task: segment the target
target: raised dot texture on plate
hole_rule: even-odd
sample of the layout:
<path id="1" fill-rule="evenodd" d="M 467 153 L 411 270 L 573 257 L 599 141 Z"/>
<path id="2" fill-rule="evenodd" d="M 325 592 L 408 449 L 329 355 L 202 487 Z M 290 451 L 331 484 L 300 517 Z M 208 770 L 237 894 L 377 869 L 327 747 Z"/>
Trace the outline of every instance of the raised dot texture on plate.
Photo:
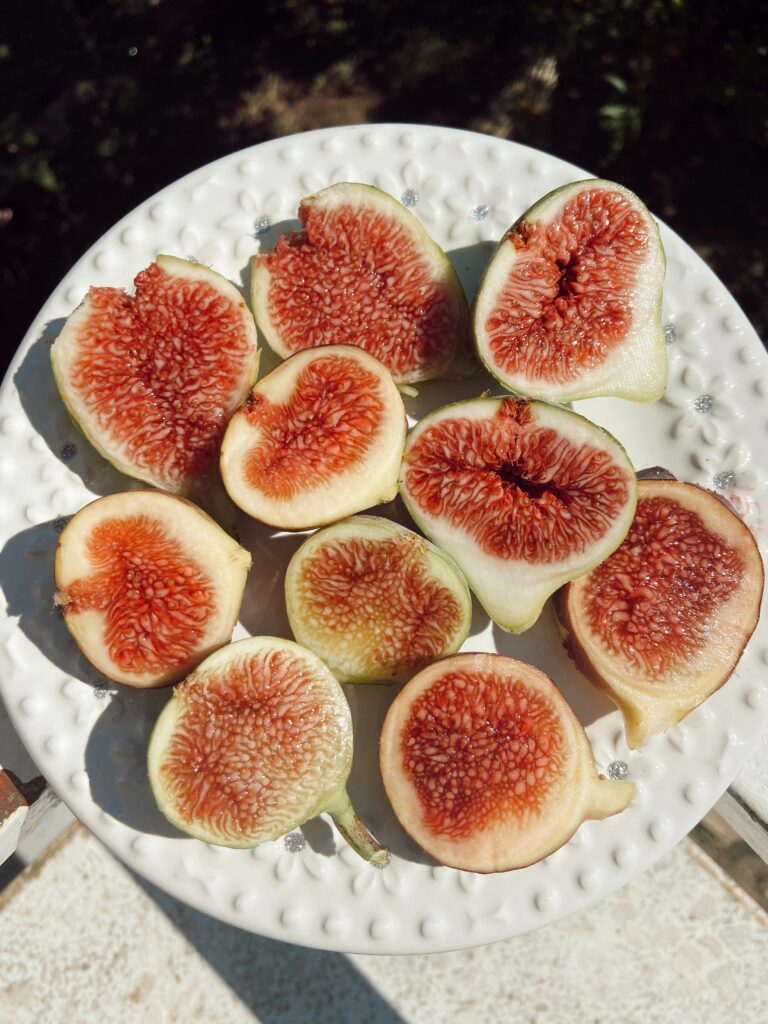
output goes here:
<path id="1" fill-rule="evenodd" d="M 256 894 L 248 892 L 241 892 L 234 895 L 231 899 L 231 907 L 238 913 L 242 913 L 247 911 L 257 898 Z"/>
<path id="2" fill-rule="evenodd" d="M 588 868 L 580 872 L 577 877 L 580 888 L 586 891 L 591 891 L 596 888 L 600 880 L 600 871 L 596 868 Z"/>
<path id="3" fill-rule="evenodd" d="M 162 201 L 158 201 L 151 205 L 149 211 L 149 215 L 152 220 L 156 222 L 161 223 L 169 219 L 170 213 L 170 208 L 168 204 Z"/>
<path id="4" fill-rule="evenodd" d="M 47 738 L 44 742 L 45 749 L 50 754 L 56 756 L 60 754 L 64 747 L 64 741 L 63 736 L 55 735 Z"/>
<path id="5" fill-rule="evenodd" d="M 434 938 L 444 930 L 445 924 L 444 920 L 439 917 L 431 916 L 426 918 L 420 923 L 419 930 L 422 936 L 428 939 Z"/>
<path id="6" fill-rule="evenodd" d="M 557 904 L 557 898 L 554 892 L 543 890 L 536 893 L 534 897 L 534 903 L 536 910 L 542 913 L 548 913 L 552 911 Z"/>
<path id="7" fill-rule="evenodd" d="M 632 847 L 625 845 L 619 845 L 612 852 L 612 857 L 616 865 L 621 868 L 628 866 L 633 861 L 633 851 Z"/>
<path id="8" fill-rule="evenodd" d="M 655 842 L 661 842 L 666 836 L 670 829 L 670 824 L 667 818 L 660 817 L 653 820 L 648 827 L 648 832 L 651 838 Z"/>
<path id="9" fill-rule="evenodd" d="M 113 264 L 113 257 L 110 251 L 106 250 L 101 250 L 95 254 L 93 258 L 93 264 L 96 270 L 101 270 L 106 269 Z"/>
<path id="10" fill-rule="evenodd" d="M 566 847 L 544 864 L 504 875 L 477 876 L 447 869 L 432 878 L 429 864 L 403 840 L 391 840 L 400 884 L 385 886 L 388 868 L 370 873 L 351 850 L 316 853 L 328 870 L 321 880 L 305 871 L 303 853 L 289 854 L 282 842 L 211 856 L 194 840 L 153 834 L 151 853 L 141 854 L 131 843 L 146 833 L 101 810 L 85 776 L 81 790 L 70 784 L 75 765 L 86 765 L 106 783 L 114 770 L 98 730 L 109 727 L 109 739 L 146 743 L 146 731 L 171 692 L 142 693 L 141 707 L 114 694 L 98 702 L 91 686 L 73 682 L 71 696 L 59 690 L 71 649 L 39 649 L 23 627 L 34 622 L 60 627 L 25 581 L 2 576 L 0 607 L 0 690 L 19 733 L 46 777 L 72 803 L 80 818 L 134 869 L 208 913 L 273 938 L 359 953 L 430 952 L 504 939 L 579 909 L 652 864 L 695 825 L 752 750 L 752 742 L 768 724 L 768 701 L 757 695 L 766 676 L 767 623 L 761 623 L 739 666 L 738 676 L 709 699 L 710 718 L 697 714 L 688 749 L 681 753 L 662 736 L 629 758 L 616 714 L 603 707 L 588 729 L 604 770 L 612 760 L 626 760 L 643 789 L 638 801 L 606 828 L 595 827 L 589 847 Z M 94 282 L 130 289 L 136 272 L 169 247 L 183 224 L 195 228 L 202 248 L 212 238 L 222 244 L 215 268 L 237 282 L 260 242 L 251 235 L 258 216 L 292 220 L 304 190 L 299 179 L 312 172 L 312 187 L 321 187 L 336 168 L 347 167 L 369 183 L 381 176 L 397 199 L 409 187 L 421 195 L 415 212 L 430 208 L 429 232 L 444 249 L 474 243 L 480 229 L 498 234 L 508 226 L 497 219 L 496 201 L 513 185 L 515 191 L 507 205 L 511 219 L 550 189 L 586 177 L 594 168 L 580 169 L 503 140 L 444 129 L 378 125 L 330 130 L 343 143 L 336 153 L 322 149 L 323 133 L 300 135 L 237 153 L 196 172 L 194 181 L 215 175 L 216 185 L 195 205 L 187 184 L 174 185 L 132 213 L 60 281 L 24 343 L 21 366 L 34 345 L 37 373 L 45 374 L 48 342 Z M 727 399 L 743 416 L 721 420 L 717 445 L 703 446 L 696 428 L 674 439 L 671 430 L 681 412 L 661 402 L 648 406 L 608 402 L 593 414 L 631 448 L 709 485 L 715 472 L 735 472 L 726 492 L 741 483 L 738 468 L 723 457 L 733 445 L 750 455 L 748 468 L 762 466 L 767 426 L 768 358 L 743 313 L 698 257 L 662 225 L 662 237 L 669 256 L 665 290 L 667 321 L 678 329 L 668 354 L 676 358 L 673 377 L 686 365 L 698 368 L 705 382 L 685 398 L 721 394 L 711 382 L 720 377 L 736 382 Z M 19 403 L 18 380 L 8 378 L 0 399 L 0 430 L 6 443 L 1 458 L 13 460 L 15 472 L 3 481 L 0 551 L 4 567 L 15 559 L 44 582 L 43 562 L 29 561 L 22 552 L 34 543 L 50 555 L 58 537 L 52 526 L 29 523 L 24 509 L 35 505 L 47 525 L 55 519 L 49 494 L 57 486 L 70 496 L 69 514 L 96 494 L 77 474 L 102 482 L 100 458 L 85 447 L 57 403 L 51 380 Z M 368 794 L 364 823 L 389 835 L 393 820 L 375 768 L 378 717 L 365 715 L 371 694 L 357 694 L 355 785 Z M 586 695 L 589 687 L 567 663 L 550 631 L 536 627 L 513 643 L 555 658 L 570 692 Z M 117 796 L 133 803 L 139 819 L 153 808 L 129 773 L 135 761 L 127 761 L 125 787 Z M 429 386 L 434 405 L 469 395 L 477 380 Z M 723 776 L 711 759 L 735 718 L 741 744 L 729 750 Z M 262 542 L 280 573 L 290 540 L 266 538 Z M 592 863 L 601 865 L 601 877 L 593 890 L 582 890 L 576 875 Z M 488 628 L 472 637 L 478 650 L 512 642 Z M 209 888 L 176 871 L 186 859 L 192 876 L 211 877 L 215 869 L 227 882 Z M 322 921 L 337 914 L 348 915 L 349 925 L 341 933 L 329 934 Z M 66 749 L 51 755 L 44 744 L 63 727 L 67 730 Z M 90 261 L 101 250 L 109 251 L 115 263 L 96 275 Z M 649 822 L 664 815 L 670 830 L 658 841 L 648 833 Z M 422 921 L 443 917 L 446 926 L 431 938 L 421 932 Z M 279 858 L 294 867 L 283 882 L 276 881 L 272 871 Z M 360 874 L 370 881 L 356 897 L 350 893 L 350 880 Z M 54 459 L 59 476 L 41 482 L 39 470 Z M 470 210 L 487 204 L 490 212 L 481 224 L 470 220 Z M 448 233 L 459 218 L 466 231 L 453 246 Z M 44 433 L 47 451 L 30 449 L 30 438 Z M 241 227 L 217 229 L 218 222 L 236 218 Z M 690 461 L 703 454 L 712 457 L 704 469 Z M 275 234 L 258 237 L 271 246 Z M 80 708 L 89 714 L 72 722 Z"/>
<path id="11" fill-rule="evenodd" d="M 42 709 L 42 704 L 38 699 L 31 697 L 24 697 L 19 704 L 19 709 L 25 717 L 31 717 L 39 714 Z"/>
<path id="12" fill-rule="evenodd" d="M 131 840 L 131 850 L 137 855 L 142 857 L 147 855 L 151 851 L 153 843 L 150 837 L 145 835 L 138 835 Z"/>
<path id="13" fill-rule="evenodd" d="M 376 918 L 370 922 L 369 931 L 370 936 L 375 940 L 381 940 L 387 937 L 392 931 L 393 927 L 393 923 L 391 919 L 383 918 Z"/>
<path id="14" fill-rule="evenodd" d="M 745 693 L 744 698 L 746 704 L 751 708 L 758 709 L 764 705 L 766 700 L 766 686 L 753 686 Z"/>
<path id="15" fill-rule="evenodd" d="M 335 913 L 324 916 L 322 923 L 322 928 L 325 933 L 329 935 L 334 936 L 341 934 L 348 926 L 348 917 Z"/>
<path id="16" fill-rule="evenodd" d="M 705 784 L 700 781 L 689 782 L 684 788 L 683 793 L 684 798 L 689 805 L 696 805 L 701 803 L 707 791 Z"/>

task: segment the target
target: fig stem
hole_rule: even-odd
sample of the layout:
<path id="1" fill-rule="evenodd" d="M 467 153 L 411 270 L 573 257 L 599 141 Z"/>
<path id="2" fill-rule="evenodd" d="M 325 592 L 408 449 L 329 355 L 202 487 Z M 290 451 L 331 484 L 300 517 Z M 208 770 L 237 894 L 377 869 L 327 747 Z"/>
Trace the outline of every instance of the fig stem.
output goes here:
<path id="1" fill-rule="evenodd" d="M 633 800 L 636 794 L 636 789 L 634 783 L 628 780 L 611 780 L 598 776 L 595 780 L 588 797 L 585 810 L 584 818 L 601 820 L 624 810 Z"/>
<path id="2" fill-rule="evenodd" d="M 355 812 L 347 792 L 343 791 L 338 803 L 327 809 L 341 834 L 351 846 L 361 857 L 379 867 L 385 866 L 390 861 L 390 853 L 375 840 L 360 820 Z"/>

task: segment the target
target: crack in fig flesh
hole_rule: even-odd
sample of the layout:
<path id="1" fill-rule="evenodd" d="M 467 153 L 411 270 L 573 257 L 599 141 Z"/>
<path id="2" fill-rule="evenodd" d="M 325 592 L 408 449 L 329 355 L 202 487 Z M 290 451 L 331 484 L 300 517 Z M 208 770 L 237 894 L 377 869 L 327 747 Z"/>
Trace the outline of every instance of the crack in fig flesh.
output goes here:
<path id="1" fill-rule="evenodd" d="M 214 593 L 207 576 L 174 539 L 168 537 L 161 523 L 147 516 L 138 515 L 104 520 L 96 525 L 87 539 L 87 553 L 94 570 L 89 576 L 71 581 L 60 598 L 65 616 L 92 610 L 105 613 L 104 642 L 111 660 L 125 672 L 138 675 L 185 664 L 204 640 L 208 621 L 214 611 Z"/>
<path id="2" fill-rule="evenodd" d="M 678 669 L 702 650 L 708 640 L 708 621 L 742 583 L 745 565 L 741 553 L 709 530 L 699 515 L 668 497 L 640 498 L 631 530 L 621 546 L 604 562 L 591 572 L 584 596 L 584 608 L 589 628 L 614 652 L 650 681 L 663 683 L 665 674 Z"/>
<path id="3" fill-rule="evenodd" d="M 114 440 L 137 468 L 177 488 L 186 480 L 204 478 L 214 467 L 233 400 L 239 402 L 242 392 L 242 367 L 253 351 L 242 324 L 242 312 L 208 282 L 176 277 L 154 263 L 136 276 L 134 297 L 112 287 L 91 288 L 87 296 L 89 319 L 78 328 L 77 351 L 68 379 L 103 435 Z"/>
<path id="4" fill-rule="evenodd" d="M 181 714 L 159 764 L 160 781 L 180 817 L 189 824 L 201 823 L 221 840 L 239 844 L 253 834 L 267 839 L 272 831 L 279 835 L 314 808 L 318 797 L 326 790 L 328 773 L 333 774 L 339 756 L 344 760 L 349 743 L 349 726 L 342 708 L 316 681 L 311 667 L 289 650 L 261 650 L 219 669 L 200 670 L 177 688 L 177 698 L 182 704 Z"/>
<path id="5" fill-rule="evenodd" d="M 458 631 L 464 619 L 464 609 L 450 588 L 430 574 L 424 555 L 425 542 L 414 534 L 389 539 L 347 538 L 329 539 L 302 560 L 295 583 L 298 612 L 310 634 L 328 650 L 352 647 L 361 675 L 384 678 L 410 674 L 446 652 L 446 644 Z"/>
<path id="6" fill-rule="evenodd" d="M 420 798 L 425 822 L 433 834 L 455 841 L 465 839 L 497 822 L 536 816 L 550 789 L 562 782 L 568 753 L 561 731 L 560 716 L 542 694 L 527 687 L 522 680 L 512 681 L 490 672 L 449 672 L 414 701 L 401 733 L 403 765 Z"/>
<path id="7" fill-rule="evenodd" d="M 603 536 L 630 497 L 630 474 L 605 452 L 588 444 L 572 442 L 552 428 L 536 426 L 527 403 L 511 398 L 504 401 L 496 414 L 489 419 L 443 418 L 422 432 L 407 452 L 406 486 L 411 497 L 426 514 L 441 518 L 470 535 L 486 554 L 505 559 L 520 559 L 539 564 L 559 561 L 585 551 Z"/>
<path id="8" fill-rule="evenodd" d="M 285 501 L 327 483 L 337 474 L 362 461 L 374 444 L 384 406 L 379 396 L 380 380 L 353 359 L 335 355 L 314 360 L 298 374 L 291 397 L 284 403 L 273 403 L 264 395 L 251 393 L 244 408 L 246 418 L 251 425 L 258 427 L 262 435 L 259 441 L 246 455 L 245 476 L 248 483 L 273 498 Z"/>
<path id="9" fill-rule="evenodd" d="M 446 340 L 456 338 L 464 314 L 444 282 L 436 279 L 434 268 L 419 249 L 410 233 L 392 215 L 372 206 L 337 205 L 323 210 L 310 203 L 301 203 L 298 213 L 305 231 L 280 239 L 273 253 L 260 257 L 271 273 L 268 297 L 269 317 L 290 352 L 334 343 L 359 346 L 383 362 L 397 380 L 422 379 L 445 369 L 457 346 L 454 339 L 446 351 Z"/>
<path id="10" fill-rule="evenodd" d="M 493 359 L 498 367 L 509 376 L 523 374 L 532 380 L 563 384 L 577 379 L 584 371 L 599 365 L 626 336 L 632 323 L 632 294 L 650 247 L 648 225 L 638 210 L 620 192 L 586 188 L 570 199 L 552 221 L 522 221 L 506 239 L 517 251 L 515 262 L 484 325 Z"/>

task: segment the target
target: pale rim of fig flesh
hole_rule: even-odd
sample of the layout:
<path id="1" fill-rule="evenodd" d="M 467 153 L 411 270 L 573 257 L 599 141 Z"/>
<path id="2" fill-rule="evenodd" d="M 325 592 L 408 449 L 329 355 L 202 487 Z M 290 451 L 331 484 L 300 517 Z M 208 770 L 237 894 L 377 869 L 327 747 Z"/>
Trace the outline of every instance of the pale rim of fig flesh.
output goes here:
<path id="1" fill-rule="evenodd" d="M 244 512 L 263 523 L 285 530 L 303 530 L 324 525 L 394 498 L 407 428 L 404 402 L 387 368 L 374 357 L 354 346 L 326 346 L 297 352 L 255 384 L 244 406 L 233 416 L 224 435 L 220 458 L 221 474 L 228 494 Z M 357 390 L 342 401 L 333 389 L 309 394 L 305 379 L 317 370 L 331 365 L 342 390 L 352 384 L 351 370 L 357 375 Z M 293 424 L 287 431 L 282 422 L 265 426 L 256 419 L 265 407 L 284 417 L 293 416 Z M 348 456 L 342 451 L 337 468 L 332 461 L 347 436 L 351 437 Z M 265 464 L 254 474 L 249 469 L 249 459 L 262 458 Z M 281 469 L 286 478 L 279 489 L 274 467 Z M 289 458 L 292 470 L 285 470 Z"/>
<path id="2" fill-rule="evenodd" d="M 446 296 L 450 296 L 452 325 L 443 338 L 445 352 L 424 365 L 415 364 L 410 371 L 402 374 L 392 371 L 397 384 L 412 384 L 445 376 L 462 376 L 471 371 L 469 363 L 469 316 L 465 294 L 456 272 L 446 254 L 431 237 L 417 216 L 395 198 L 375 186 L 354 182 L 340 182 L 301 199 L 300 212 L 303 224 L 316 212 L 320 213 L 346 207 L 371 211 L 384 223 L 393 223 L 403 231 L 420 262 L 429 271 L 430 281 L 445 289 Z M 270 348 L 283 359 L 291 356 L 297 349 L 289 347 L 270 313 L 270 291 L 273 273 L 269 268 L 271 252 L 253 258 L 251 280 L 251 300 L 257 324 Z M 365 266 L 366 272 L 374 275 L 377 289 L 384 295 L 391 286 L 388 281 L 387 265 Z"/>
<path id="3" fill-rule="evenodd" d="M 400 492 L 411 516 L 426 535 L 454 558 L 466 576 L 469 586 L 490 617 L 502 628 L 513 633 L 523 632 L 537 620 L 546 601 L 562 584 L 596 566 L 620 545 L 632 522 L 636 503 L 636 475 L 623 447 L 608 431 L 573 411 L 551 404 L 508 397 L 482 397 L 442 407 L 422 418 L 408 435 L 402 466 Z M 414 494 L 410 477 L 420 439 L 434 427 L 447 423 L 453 439 L 460 438 L 461 424 L 491 422 L 506 408 L 530 410 L 530 430 L 552 431 L 557 438 L 556 449 L 569 446 L 568 464 L 579 466 L 579 457 L 587 449 L 606 463 L 622 493 L 621 500 L 600 535 L 579 550 L 576 540 L 568 557 L 548 558 L 546 535 L 541 535 L 539 561 L 516 557 L 500 557 L 483 549 L 469 530 L 479 522 L 488 520 L 490 509 L 483 503 L 475 510 L 469 509 L 472 495 L 484 476 L 502 476 L 473 452 L 448 455 L 430 471 L 443 478 L 444 501 L 453 500 L 463 487 L 467 497 L 462 514 L 464 521 L 454 526 L 445 515 L 428 511 Z M 557 490 L 559 465 L 548 457 L 539 466 L 515 468 L 521 483 L 522 508 L 500 520 L 499 528 L 514 536 L 517 529 L 515 518 L 523 515 L 526 505 L 536 513 L 536 494 L 525 497 L 526 489 Z M 574 493 L 594 477 L 594 467 L 588 462 L 582 479 L 577 477 L 570 485 Z M 563 516 L 572 521 L 566 494 L 563 500 Z M 462 473 L 463 485 L 450 479 L 451 472 Z M 515 435 L 509 434 L 510 450 Z M 571 523 L 570 534 L 576 535 Z"/>
<path id="4" fill-rule="evenodd" d="M 312 534 L 293 555 L 286 572 L 285 589 L 288 618 L 296 640 L 319 654 L 341 682 L 400 682 L 431 661 L 457 651 L 468 635 L 472 617 L 471 597 L 462 573 L 451 557 L 405 526 L 380 517 L 359 515 L 345 520 Z M 315 569 L 311 580 L 306 577 L 315 560 L 326 558 L 333 562 L 324 574 Z M 320 574 L 327 590 L 320 597 L 312 584 Z M 384 561 L 385 552 L 397 548 L 397 563 Z M 339 606 L 348 607 L 344 622 L 338 622 Z M 353 551 L 354 544 L 366 545 L 365 551 Z"/>
<path id="5" fill-rule="evenodd" d="M 656 401 L 666 388 L 667 370 L 666 342 L 661 315 L 662 291 L 666 261 L 657 223 L 636 195 L 622 185 L 599 179 L 588 179 L 563 186 L 547 194 L 526 211 L 504 236 L 491 258 L 476 292 L 472 313 L 475 348 L 481 361 L 492 375 L 511 391 L 534 398 L 564 403 L 592 397 L 612 396 L 642 402 Z M 491 352 L 486 323 L 493 310 L 501 305 L 500 297 L 511 271 L 524 251 L 523 237 L 533 226 L 550 224 L 558 219 L 569 202 L 588 190 L 618 194 L 626 200 L 645 228 L 647 251 L 631 288 L 630 321 L 624 338 L 610 347 L 606 357 L 573 379 L 560 382 L 536 379 L 525 373 L 513 373 L 505 370 Z M 552 344 L 571 344 L 567 320 L 560 327 L 558 317 L 552 316 Z M 547 286 L 531 270 L 531 286 L 536 294 Z M 558 263 L 565 267 L 574 253 L 558 254 Z M 532 305 L 530 315 L 546 317 L 546 311 Z M 612 253 L 608 252 L 598 258 L 609 261 Z"/>
<path id="6" fill-rule="evenodd" d="M 390 854 L 375 841 L 355 813 L 345 787 L 352 766 L 353 740 L 351 713 L 343 689 L 325 664 L 312 652 L 291 641 L 267 636 L 240 640 L 216 651 L 176 688 L 154 726 L 148 749 L 148 776 L 159 809 L 176 828 L 207 843 L 238 849 L 250 848 L 277 839 L 312 818 L 327 812 L 358 855 L 378 866 L 386 865 Z M 206 801 L 212 806 L 206 816 Z"/>
<path id="7" fill-rule="evenodd" d="M 638 509 L 642 502 L 662 498 L 698 518 L 707 534 L 738 557 L 742 566 L 740 583 L 727 583 L 727 598 L 716 603 L 699 627 L 702 634 L 697 650 L 654 675 L 652 668 L 613 648 L 591 628 L 584 606 L 595 580 L 593 572 L 570 582 L 557 597 L 558 614 L 567 635 L 567 645 L 581 671 L 597 686 L 605 690 L 623 713 L 629 748 L 640 748 L 650 736 L 673 726 L 726 682 L 733 672 L 758 621 L 764 582 L 764 568 L 757 544 L 747 525 L 720 496 L 687 481 L 641 475 L 638 485 Z M 653 575 L 653 559 L 650 550 L 643 559 L 643 579 L 636 582 L 637 594 L 626 581 L 626 602 L 643 602 L 659 587 L 661 580 Z M 661 556 L 668 561 L 675 558 L 683 539 L 667 536 Z M 676 557 L 690 559 L 695 552 L 687 542 L 684 551 Z M 689 623 L 678 621 L 666 627 L 685 630 Z M 623 604 L 613 613 L 622 617 L 629 614 Z M 660 652 L 665 644 L 663 634 L 654 644 Z M 609 559 L 597 572 L 609 572 L 612 563 Z M 673 610 L 679 621 L 682 609 L 679 601 Z M 626 543 L 632 540 L 631 530 Z"/>
<path id="8" fill-rule="evenodd" d="M 70 379 L 79 351 L 79 335 L 93 314 L 93 294 L 89 292 L 67 320 L 51 349 L 52 368 L 59 392 L 71 418 L 99 454 L 122 473 L 163 489 L 199 498 L 198 489 L 206 488 L 211 481 L 177 477 L 173 472 L 156 472 L 146 465 L 139 466 L 130 454 L 129 447 L 137 438 L 122 436 L 110 428 L 110 417 L 108 409 L 98 418 L 87 406 L 85 398 Z M 229 280 L 206 266 L 170 255 L 156 256 L 155 264 L 165 273 L 178 280 L 200 282 L 209 286 L 225 299 L 237 313 L 250 356 L 243 360 L 237 378 L 223 404 L 223 417 L 216 417 L 212 427 L 227 419 L 243 400 L 258 374 L 259 356 L 258 337 L 254 318 L 241 294 Z M 210 477 L 216 482 L 216 457 L 210 463 Z M 188 394 L 179 395 L 179 402 L 188 403 Z M 127 367 L 131 353 L 125 351 Z M 124 395 L 123 400 L 129 403 L 131 395 Z M 206 367 L 200 367 L 201 374 L 206 373 Z M 157 366 L 153 372 L 161 373 Z M 178 342 L 183 346 L 184 338 Z"/>
<path id="9" fill-rule="evenodd" d="M 606 818 L 625 809 L 635 796 L 635 785 L 629 780 L 611 781 L 598 774 L 586 733 L 555 684 L 534 666 L 498 654 L 462 653 L 438 662 L 416 675 L 401 691 L 388 711 L 381 734 L 380 765 L 386 791 L 400 824 L 418 844 L 443 865 L 482 873 L 522 868 L 545 858 L 566 843 L 585 820 Z M 492 704 L 478 685 L 489 677 L 499 683 L 499 693 L 516 700 L 514 715 L 497 700 Z M 409 762 L 420 756 L 420 787 Z M 459 706 L 457 693 L 467 696 L 463 706 Z M 491 728 L 497 717 L 503 728 Z"/>
<path id="10" fill-rule="evenodd" d="M 104 676 L 137 688 L 157 687 L 177 681 L 214 650 L 229 642 L 237 619 L 252 557 L 203 511 L 179 496 L 156 490 L 136 490 L 100 497 L 77 512 L 62 530 L 55 554 L 54 569 L 56 588 L 55 603 L 61 608 L 66 625 L 84 655 Z M 159 548 L 159 555 L 151 554 L 148 561 L 142 561 L 141 540 L 123 552 L 113 543 L 114 559 L 107 560 L 108 550 L 101 535 L 138 530 Z M 198 581 L 184 602 L 174 597 L 169 576 L 169 560 L 174 571 L 187 581 Z M 113 593 L 101 593 L 95 584 L 110 567 L 118 580 Z M 131 668 L 133 655 L 146 665 L 142 670 Z M 137 603 L 136 613 L 126 616 L 125 610 L 130 601 Z M 163 659 L 163 646 L 178 652 L 168 660 Z"/>

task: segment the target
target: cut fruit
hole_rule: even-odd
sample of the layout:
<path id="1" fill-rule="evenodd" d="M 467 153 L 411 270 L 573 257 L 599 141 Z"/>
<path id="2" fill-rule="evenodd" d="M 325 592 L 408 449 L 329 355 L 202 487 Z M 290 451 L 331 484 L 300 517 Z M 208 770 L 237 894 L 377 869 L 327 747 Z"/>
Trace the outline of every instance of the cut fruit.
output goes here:
<path id="1" fill-rule="evenodd" d="M 489 654 L 459 654 L 426 668 L 407 683 L 389 709 L 381 735 L 380 762 L 385 788 L 398 820 L 413 839 L 442 864 L 475 872 L 503 871 L 527 866 L 545 857 L 565 844 L 585 820 L 606 818 L 625 809 L 634 797 L 634 784 L 628 781 L 609 781 L 598 775 L 585 731 L 553 682 L 536 668 L 507 657 Z"/>
<path id="2" fill-rule="evenodd" d="M 274 251 L 254 258 L 252 280 L 252 302 L 257 322 L 271 348 L 284 358 L 299 350 L 332 344 L 347 344 L 361 347 L 387 365 L 397 383 L 412 383 L 457 373 L 456 361 L 466 360 L 469 330 L 467 305 L 462 287 L 446 255 L 429 236 L 417 218 L 392 197 L 372 186 L 342 182 L 303 199 L 298 210 L 303 231 L 280 238 Z"/>
<path id="3" fill-rule="evenodd" d="M 650 735 L 672 726 L 722 685 L 732 673 L 758 621 L 765 574 L 759 550 L 749 529 L 722 498 L 697 486 L 672 479 L 641 479 L 638 484 L 638 503 L 635 517 L 625 541 L 610 558 L 586 575 L 573 581 L 558 596 L 558 614 L 568 634 L 567 645 L 580 669 L 595 684 L 605 690 L 623 712 L 629 747 L 641 747 Z"/>
<path id="4" fill-rule="evenodd" d="M 598 564 L 620 544 L 631 524 L 636 498 L 636 477 L 624 450 L 610 434 L 579 415 L 557 406 L 511 398 L 480 398 L 443 407 L 421 419 L 408 438 L 401 475 L 401 494 L 412 516 L 424 533 L 455 558 L 487 614 L 509 632 L 522 632 L 535 622 L 547 598 L 561 585 Z"/>
<path id="5" fill-rule="evenodd" d="M 251 556 L 202 511 L 184 499 L 161 491 L 136 490 L 102 497 L 82 508 L 63 529 L 55 555 L 56 604 L 60 606 L 68 629 L 85 656 L 105 676 L 138 688 L 155 687 L 177 681 L 214 650 L 229 642 L 238 616 Z"/>
<path id="6" fill-rule="evenodd" d="M 52 363 L 57 385 L 70 415 L 94 447 L 121 472 L 169 491 L 191 495 L 207 490 L 216 474 L 218 451 L 228 418 L 244 399 L 258 371 L 257 333 L 253 317 L 235 285 L 206 267 L 163 254 L 136 277 L 134 297 L 117 288 L 92 287 L 79 307 L 71 314 L 53 346 Z"/>
<path id="7" fill-rule="evenodd" d="M 315 655 L 292 642 L 271 637 L 256 637 L 234 643 L 214 653 L 177 687 L 154 727 L 149 746 L 148 765 L 150 782 L 160 810 L 174 826 L 202 841 L 234 848 L 250 848 L 283 835 L 321 813 L 328 812 L 345 838 L 362 857 L 379 865 L 387 864 L 390 855 L 369 834 L 353 810 L 346 788 L 353 752 L 352 719 L 344 693 L 328 668 Z"/>
<path id="8" fill-rule="evenodd" d="M 296 640 L 319 655 L 342 683 L 404 680 L 437 658 L 456 652 L 467 637 L 471 621 L 471 598 L 464 578 L 452 559 L 417 534 L 387 519 L 358 515 L 313 534 L 294 555 L 287 569 L 285 587 L 288 616 Z"/>
<path id="9" fill-rule="evenodd" d="M 403 401 L 387 369 L 377 359 L 352 346 L 331 346 L 294 355 L 256 384 L 243 407 L 233 417 L 224 436 L 221 451 L 221 473 L 227 491 L 234 502 L 253 518 L 284 530 L 302 530 L 331 522 L 393 498 L 397 492 L 397 478 L 406 435 L 406 420 Z"/>
<path id="10" fill-rule="evenodd" d="M 647 402 L 659 399 L 666 385 L 666 347 L 661 315 L 665 258 L 657 225 L 644 205 L 632 192 L 613 182 L 593 179 L 573 183 L 551 192 L 529 209 L 506 233 L 492 257 L 479 286 L 472 311 L 476 351 L 488 370 L 509 390 L 535 398 L 561 402 L 606 395 Z"/>

